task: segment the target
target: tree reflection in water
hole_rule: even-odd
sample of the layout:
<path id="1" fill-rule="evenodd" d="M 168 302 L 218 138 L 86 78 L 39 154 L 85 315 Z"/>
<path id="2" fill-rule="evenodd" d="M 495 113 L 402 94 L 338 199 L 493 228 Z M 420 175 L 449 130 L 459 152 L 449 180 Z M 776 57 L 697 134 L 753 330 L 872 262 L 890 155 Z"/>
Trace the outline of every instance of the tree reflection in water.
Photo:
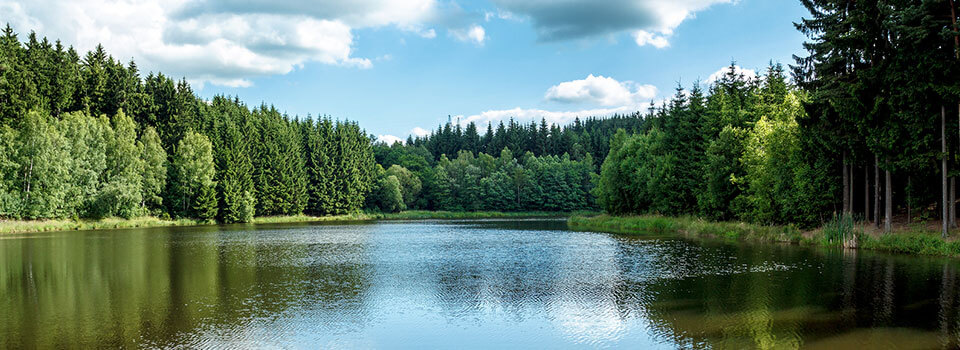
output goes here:
<path id="1" fill-rule="evenodd" d="M 397 347 L 421 345 L 433 347 L 554 347 L 563 345 L 710 348 L 847 348 L 851 347 L 958 348 L 957 261 L 828 249 L 659 238 L 646 239 L 567 231 L 563 221 L 503 221 L 405 222 L 347 225 L 225 226 L 55 233 L 0 238 L 0 348 L 120 347 L 270 347 L 274 346 Z"/>

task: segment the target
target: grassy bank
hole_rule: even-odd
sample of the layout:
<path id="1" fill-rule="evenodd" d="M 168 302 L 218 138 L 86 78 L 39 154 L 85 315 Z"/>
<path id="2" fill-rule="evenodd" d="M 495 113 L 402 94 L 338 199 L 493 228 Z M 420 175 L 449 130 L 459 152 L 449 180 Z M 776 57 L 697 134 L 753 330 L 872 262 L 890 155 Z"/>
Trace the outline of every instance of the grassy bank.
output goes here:
<path id="1" fill-rule="evenodd" d="M 137 228 L 209 225 L 217 223 L 210 221 L 201 221 L 189 219 L 162 219 L 151 216 L 145 216 L 130 219 L 114 218 L 108 218 L 96 220 L 42 220 L 20 221 L 0 221 L 0 234 L 90 230 Z M 347 215 L 317 217 L 304 215 L 288 216 L 279 216 L 257 217 L 253 219 L 252 224 L 271 224 L 328 221 L 348 221 L 371 220 L 376 217 L 366 214 L 353 214 Z"/>
<path id="2" fill-rule="evenodd" d="M 804 239 L 802 232 L 794 228 L 786 226 L 766 226 L 735 222 L 713 222 L 691 217 L 636 216 L 626 217 L 600 215 L 598 216 L 574 216 L 569 219 L 568 223 L 571 229 L 597 231 L 622 234 L 666 235 L 679 234 L 690 237 L 704 237 L 775 242 L 798 242 Z"/>
<path id="3" fill-rule="evenodd" d="M 601 216 L 573 216 L 568 221 L 569 227 L 575 230 L 637 235 L 679 235 L 695 238 L 719 238 L 763 242 L 776 242 L 833 247 L 844 247 L 911 254 L 956 257 L 960 257 L 960 242 L 951 238 L 943 239 L 938 232 L 919 228 L 908 228 L 897 230 L 889 234 L 875 233 L 868 233 L 861 227 L 851 222 L 832 222 L 817 230 L 803 231 L 790 226 L 758 225 L 739 222 L 714 222 L 692 217 L 635 216 L 631 217 Z"/>
<path id="4" fill-rule="evenodd" d="M 565 212 L 500 212 L 490 211 L 468 212 L 434 211 L 405 211 L 400 213 L 372 214 L 376 219 L 387 220 L 413 220 L 436 219 L 442 220 L 465 219 L 511 218 L 560 218 L 569 217 L 573 215 L 589 215 L 592 213 L 586 212 L 577 212 L 573 213 Z"/>
<path id="5" fill-rule="evenodd" d="M 206 222 L 188 219 L 166 220 L 155 217 L 147 216 L 129 219 L 111 218 L 96 220 L 42 220 L 20 221 L 0 221 L 0 234 L 80 230 L 114 229 L 127 228 L 160 227 L 173 226 L 188 226 L 205 224 Z"/>
<path id="6" fill-rule="evenodd" d="M 268 224 L 322 222 L 388 220 L 462 219 L 567 217 L 573 215 L 588 215 L 592 213 L 522 212 L 458 212 L 436 211 L 407 211 L 398 213 L 360 213 L 331 216 L 314 216 L 304 215 L 255 217 L 251 224 Z M 167 220 L 149 216 L 130 219 L 110 218 L 95 220 L 60 220 L 0 221 L 0 234 L 63 231 L 110 229 L 160 227 L 205 225 L 217 223 L 185 219 Z"/>

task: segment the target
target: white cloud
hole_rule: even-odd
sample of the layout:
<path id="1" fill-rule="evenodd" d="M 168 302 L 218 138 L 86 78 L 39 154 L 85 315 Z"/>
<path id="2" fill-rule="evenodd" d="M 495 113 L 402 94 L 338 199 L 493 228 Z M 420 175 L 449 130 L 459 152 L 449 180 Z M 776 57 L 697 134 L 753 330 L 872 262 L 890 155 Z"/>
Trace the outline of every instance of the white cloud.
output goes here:
<path id="1" fill-rule="evenodd" d="M 497 18 L 502 20 L 517 21 L 522 21 L 522 18 L 508 11 L 505 11 L 499 8 L 496 12 L 486 11 L 484 14 L 484 20 L 487 22 L 494 18 Z"/>
<path id="2" fill-rule="evenodd" d="M 563 82 L 548 89 L 545 95 L 546 100 L 567 103 L 593 103 L 605 106 L 613 106 L 632 105 L 642 102 L 648 101 L 657 95 L 657 88 L 651 85 L 643 85 L 628 81 L 620 82 L 613 78 L 601 76 L 595 76 L 591 74 L 586 79 Z"/>
<path id="3" fill-rule="evenodd" d="M 414 127 L 409 133 L 417 137 L 423 137 L 429 135 L 431 132 L 428 130 L 424 129 L 420 127 Z"/>
<path id="4" fill-rule="evenodd" d="M 451 29 L 450 32 L 451 35 L 458 40 L 467 42 L 471 42 L 477 45 L 483 45 L 486 38 L 485 29 L 481 26 L 474 24 L 468 28 L 462 29 Z"/>
<path id="5" fill-rule="evenodd" d="M 485 31 L 449 21 L 447 17 L 466 17 L 463 13 L 451 10 L 439 0 L 328 0 L 320 2 L 299 0 L 277 2 L 270 0 L 147 0 L 137 1 L 89 0 L 58 1 L 54 0 L 0 0 L 0 14 L 18 30 L 24 33 L 34 29 L 40 34 L 76 47 L 82 53 L 102 43 L 113 56 L 125 62 L 134 58 L 142 71 L 161 71 L 175 77 L 184 76 L 201 87 L 205 82 L 234 87 L 251 86 L 254 77 L 289 73 L 311 62 L 363 69 L 372 67 L 373 59 L 355 56 L 355 29 L 390 26 L 429 39 L 438 36 L 431 25 L 443 25 L 452 28 L 468 28 L 464 33 L 467 40 L 481 44 L 485 39 Z"/>
<path id="6" fill-rule="evenodd" d="M 729 74 L 731 69 L 730 66 L 725 66 L 710 75 L 706 82 L 708 84 L 712 84 L 719 80 L 726 75 Z M 757 78 L 757 74 L 755 70 L 742 68 L 742 67 L 734 65 L 733 68 L 733 73 L 736 75 L 741 75 L 749 80 L 755 79 Z"/>
<path id="7" fill-rule="evenodd" d="M 660 48 L 668 46 L 668 38 L 682 22 L 694 16 L 696 12 L 702 11 L 715 4 L 733 3 L 738 0 L 608 0 L 604 1 L 586 0 L 493 0 L 502 10 L 531 18 L 540 38 L 544 40 L 559 40 L 583 38 L 627 31 L 633 32 L 635 40 L 639 46 L 649 45 Z"/>
<path id="8" fill-rule="evenodd" d="M 639 46 L 651 45 L 657 48 L 664 48 L 669 46 L 669 41 L 663 36 L 648 32 L 644 30 L 639 30 L 633 33 L 635 42 Z"/>
<path id="9" fill-rule="evenodd" d="M 385 144 L 391 145 L 397 142 L 403 143 L 405 141 L 404 140 L 396 136 L 392 135 L 378 135 L 377 140 L 377 141 L 387 143 Z"/>

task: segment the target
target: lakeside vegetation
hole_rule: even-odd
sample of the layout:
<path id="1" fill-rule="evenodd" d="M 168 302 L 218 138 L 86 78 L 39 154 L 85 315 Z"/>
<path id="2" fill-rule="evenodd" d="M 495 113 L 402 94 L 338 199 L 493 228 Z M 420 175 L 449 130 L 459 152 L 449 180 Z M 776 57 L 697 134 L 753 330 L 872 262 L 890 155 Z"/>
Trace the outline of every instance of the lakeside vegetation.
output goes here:
<path id="1" fill-rule="evenodd" d="M 954 115 L 960 115 L 960 79 L 960 38 L 951 2 L 848 3 L 829 0 L 802 0 L 811 15 L 795 25 L 807 38 L 805 54 L 788 67 L 772 62 L 760 76 L 745 74 L 733 64 L 716 80 L 679 87 L 671 99 L 642 112 L 608 118 L 586 117 L 564 126 L 532 121 L 480 125 L 450 120 L 428 135 L 389 145 L 377 141 L 356 123 L 325 118 L 291 117 L 266 104 L 251 108 L 236 97 L 216 96 L 207 101 L 197 96 L 188 83 L 153 72 L 142 78 L 136 64 L 117 61 L 101 46 L 83 55 L 31 32 L 24 43 L 8 24 L 0 37 L 0 217 L 6 227 L 49 229 L 202 222 L 241 223 L 304 221 L 345 215 L 359 219 L 522 217 L 531 210 L 561 213 L 601 209 L 610 215 L 680 217 L 664 222 L 652 219 L 622 224 L 624 229 L 683 230 L 772 241 L 817 240 L 798 233 L 820 227 L 828 242 L 845 241 L 870 225 L 898 237 L 865 234 L 860 246 L 889 246 L 907 252 L 953 252 L 946 233 L 956 225 L 955 179 L 960 158 L 960 125 Z M 926 233 L 894 232 L 894 226 L 937 219 L 941 224 L 942 244 L 927 240 Z"/>
<path id="2" fill-rule="evenodd" d="M 832 220 L 817 230 L 803 230 L 787 225 L 764 225 L 741 222 L 717 222 L 689 216 L 681 217 L 669 217 L 653 215 L 623 217 L 604 215 L 592 216 L 576 215 L 568 218 L 568 224 L 571 229 L 581 231 L 593 231 L 628 235 L 665 236 L 677 235 L 692 238 L 714 238 L 750 242 L 785 243 L 815 246 L 870 250 L 909 254 L 952 257 L 960 257 L 960 241 L 942 238 L 937 230 L 919 226 L 905 227 L 887 234 L 872 229 L 869 224 L 855 222 L 851 219 Z"/>
<path id="3" fill-rule="evenodd" d="M 295 223 L 324 222 L 339 222 L 389 220 L 445 220 L 509 218 L 513 219 L 532 218 L 565 218 L 575 215 L 593 215 L 597 213 L 588 211 L 570 212 L 503 212 L 489 211 L 467 212 L 431 211 L 404 211 L 396 213 L 362 212 L 341 215 L 319 216 L 299 215 L 254 217 L 249 223 L 254 224 L 272 224 Z M 0 221 L 0 234 L 47 232 L 136 228 L 183 226 L 214 225 L 219 223 L 210 219 L 206 221 L 187 219 L 163 219 L 151 216 L 142 216 L 128 219 L 120 218 L 111 218 L 79 220 L 62 219 L 56 220 L 12 220 Z"/>
<path id="4" fill-rule="evenodd" d="M 479 138 L 473 123 L 466 130 L 448 125 L 442 135 L 475 141 L 476 147 L 465 148 L 446 143 L 442 150 L 382 144 L 355 123 L 328 118 L 290 117 L 265 104 L 251 108 L 235 97 L 216 96 L 209 100 L 198 97 L 184 78 L 178 81 L 157 72 L 142 78 L 136 64 L 117 61 L 101 45 L 83 55 L 31 32 L 24 43 L 9 24 L 0 35 L 0 221 L 41 220 L 51 227 L 74 227 L 102 221 L 112 217 L 130 219 L 151 216 L 167 220 L 215 221 L 219 223 L 257 222 L 257 217 L 326 217 L 364 211 L 394 213 L 407 209 L 451 211 L 570 211 L 596 209 L 591 192 L 596 174 L 592 152 L 602 152 L 607 140 L 586 138 L 588 147 L 580 147 L 578 132 L 588 132 L 579 124 L 571 128 L 521 128 L 514 124 Z M 623 122 L 595 120 L 592 127 L 605 124 L 608 133 Z"/>
<path id="5" fill-rule="evenodd" d="M 0 234 L 43 232 L 62 231 L 113 229 L 155 227 L 178 226 L 189 226 L 205 224 L 210 222 L 188 219 L 166 220 L 150 216 L 144 216 L 127 219 L 121 218 L 107 218 L 95 220 L 76 220 L 62 219 L 19 221 L 0 221 Z"/>

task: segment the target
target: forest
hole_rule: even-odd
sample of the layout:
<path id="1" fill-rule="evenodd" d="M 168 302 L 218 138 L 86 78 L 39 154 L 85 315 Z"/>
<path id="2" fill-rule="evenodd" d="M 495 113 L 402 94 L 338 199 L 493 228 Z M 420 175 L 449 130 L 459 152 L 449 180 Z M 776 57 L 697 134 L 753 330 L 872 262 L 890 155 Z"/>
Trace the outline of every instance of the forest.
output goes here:
<path id="1" fill-rule="evenodd" d="M 605 140 L 586 136 L 588 147 L 563 146 L 564 152 L 533 152 L 529 146 L 536 135 L 519 134 L 515 125 L 496 134 L 503 147 L 467 148 L 418 140 L 408 147 L 378 143 L 356 123 L 324 117 L 291 118 L 272 106 L 248 107 L 236 97 L 216 96 L 207 101 L 197 96 L 185 79 L 176 80 L 157 72 L 142 78 L 135 62 L 122 63 L 109 56 L 101 45 L 81 57 L 74 49 L 30 33 L 23 42 L 8 24 L 0 38 L 0 220 L 129 218 L 145 215 L 176 218 L 189 218 L 226 223 L 249 222 L 255 216 L 294 215 L 332 215 L 368 211 L 394 212 L 406 209 L 481 210 L 509 211 L 534 210 L 569 211 L 596 207 L 589 194 L 596 176 L 592 152 L 605 152 Z M 441 137 L 452 135 L 449 123 Z M 431 144 L 431 151 L 424 151 L 423 144 Z M 470 135 L 457 128 L 457 135 Z"/>
<path id="2" fill-rule="evenodd" d="M 733 63 L 720 79 L 679 87 L 668 101 L 630 115 L 580 117 L 568 125 L 549 124 L 546 120 L 479 125 L 450 119 L 429 134 L 393 144 L 379 142 L 356 123 L 325 117 L 290 117 L 271 105 L 248 107 L 237 97 L 217 96 L 205 101 L 185 81 L 152 72 L 143 77 L 134 62 L 118 62 L 100 46 L 84 55 L 32 32 L 23 40 L 8 24 L 0 37 L 0 218 L 9 220 L 154 216 L 248 223 L 254 216 L 310 214 L 326 215 L 368 211 L 394 212 L 408 209 L 461 211 L 602 210 L 615 215 L 688 215 L 714 220 L 815 227 L 844 216 L 890 231 L 895 223 L 940 221 L 944 234 L 956 224 L 956 180 L 960 155 L 960 48 L 953 0 L 891 1 L 801 0 L 811 14 L 794 24 L 807 38 L 805 52 L 786 67 L 773 61 L 759 77 L 742 75 Z"/>
<path id="3" fill-rule="evenodd" d="M 731 71 L 704 92 L 696 85 L 687 93 L 679 89 L 672 100 L 644 118 L 648 121 L 642 133 L 620 133 L 611 140 L 610 154 L 603 163 L 596 192 L 601 207 L 614 214 L 658 213 L 668 215 L 693 215 L 716 220 L 737 220 L 765 224 L 792 224 L 811 228 L 839 217 L 848 217 L 891 232 L 894 223 L 939 222 L 944 236 L 956 225 L 956 182 L 960 137 L 960 45 L 954 1 L 888 1 L 802 0 L 810 15 L 794 25 L 809 38 L 804 44 L 806 55 L 796 55 L 790 82 L 781 66 L 774 63 L 760 79 L 748 79 Z"/>

